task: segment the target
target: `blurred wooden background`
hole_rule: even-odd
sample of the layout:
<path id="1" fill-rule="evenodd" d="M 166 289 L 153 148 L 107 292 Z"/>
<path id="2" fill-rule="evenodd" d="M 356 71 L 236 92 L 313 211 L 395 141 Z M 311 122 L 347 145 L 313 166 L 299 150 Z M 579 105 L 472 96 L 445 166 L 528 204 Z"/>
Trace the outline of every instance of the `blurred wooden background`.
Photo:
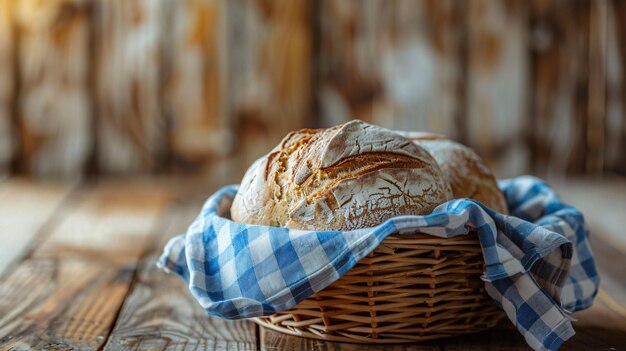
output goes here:
<path id="1" fill-rule="evenodd" d="M 286 132 L 297 128 L 327 126 L 358 118 L 392 128 L 441 132 L 471 146 L 490 162 L 500 177 L 531 173 L 544 177 L 626 175 L 626 0 L 453 1 L 449 0 L 319 0 L 0 0 L 0 174 L 25 174 L 47 178 L 81 178 L 99 175 L 198 173 L 213 171 L 219 159 L 235 159 L 243 167 L 275 145 Z"/>

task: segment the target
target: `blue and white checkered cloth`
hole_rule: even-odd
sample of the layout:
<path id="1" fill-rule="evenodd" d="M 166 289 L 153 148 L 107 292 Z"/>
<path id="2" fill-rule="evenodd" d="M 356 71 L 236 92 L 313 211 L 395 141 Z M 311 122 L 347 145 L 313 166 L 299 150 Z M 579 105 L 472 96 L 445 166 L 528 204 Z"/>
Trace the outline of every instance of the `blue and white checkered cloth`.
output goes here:
<path id="1" fill-rule="evenodd" d="M 188 282 L 191 292 L 208 314 L 233 319 L 262 316 L 289 309 L 310 295 L 321 290 L 339 278 L 376 247 L 388 234 L 421 232 L 439 237 L 450 237 L 467 234 L 471 228 L 477 230 L 486 263 L 483 279 L 488 293 L 505 312 L 534 350 L 554 350 L 574 334 L 568 313 L 590 307 L 597 292 L 599 281 L 583 217 L 579 210 L 560 201 L 552 189 L 539 179 L 527 175 L 498 183 L 505 194 L 511 216 L 500 214 L 473 200 L 457 199 L 438 206 L 431 214 L 423 216 L 402 216 L 391 219 L 375 227 L 345 232 L 318 232 L 236 223 L 226 218 L 237 189 L 236 185 L 225 187 L 209 198 L 185 234 L 172 238 L 157 265 L 169 272 L 175 272 Z"/>

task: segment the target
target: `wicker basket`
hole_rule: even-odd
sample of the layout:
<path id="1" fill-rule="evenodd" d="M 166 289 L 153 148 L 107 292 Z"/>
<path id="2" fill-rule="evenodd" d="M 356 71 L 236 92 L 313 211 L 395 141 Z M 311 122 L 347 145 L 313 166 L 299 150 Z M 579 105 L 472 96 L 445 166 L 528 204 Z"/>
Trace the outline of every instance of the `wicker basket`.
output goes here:
<path id="1" fill-rule="evenodd" d="M 504 315 L 484 290 L 484 284 L 480 279 L 484 263 L 480 245 L 474 232 L 468 235 L 444 239 L 422 234 L 390 235 L 369 255 L 361 260 L 345 275 L 323 290 L 309 297 L 290 310 L 254 319 L 259 325 L 288 334 L 332 341 L 360 343 L 399 343 L 433 339 L 481 331 L 494 326 Z"/>

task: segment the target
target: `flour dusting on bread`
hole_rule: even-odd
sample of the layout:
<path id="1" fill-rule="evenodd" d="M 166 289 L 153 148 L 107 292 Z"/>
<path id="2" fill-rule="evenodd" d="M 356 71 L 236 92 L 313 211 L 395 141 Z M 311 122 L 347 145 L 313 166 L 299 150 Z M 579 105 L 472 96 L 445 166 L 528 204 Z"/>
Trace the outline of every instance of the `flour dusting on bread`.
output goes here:
<path id="1" fill-rule="evenodd" d="M 303 229 L 328 230 L 349 230 L 377 225 L 390 218 L 401 215 L 430 213 L 436 206 L 450 199 L 452 192 L 437 163 L 427 151 L 412 141 L 392 131 L 358 121 L 352 121 L 342 125 L 326 129 L 307 129 L 291 133 L 270 153 L 256 162 L 246 174 L 231 209 L 231 218 L 242 223 L 281 226 Z"/>

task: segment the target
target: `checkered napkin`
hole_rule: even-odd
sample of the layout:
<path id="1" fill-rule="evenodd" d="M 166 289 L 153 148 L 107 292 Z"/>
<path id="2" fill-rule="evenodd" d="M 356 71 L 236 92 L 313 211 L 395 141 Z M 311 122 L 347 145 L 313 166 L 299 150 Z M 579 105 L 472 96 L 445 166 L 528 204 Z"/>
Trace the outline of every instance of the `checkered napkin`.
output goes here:
<path id="1" fill-rule="evenodd" d="M 237 190 L 236 186 L 225 187 L 209 198 L 185 234 L 173 238 L 166 246 L 158 264 L 164 270 L 176 273 L 188 282 L 191 292 L 208 314 L 233 319 L 263 316 L 288 309 L 312 294 L 321 290 L 339 278 L 370 252 L 389 234 L 421 232 L 439 237 L 450 237 L 467 234 L 471 228 L 477 230 L 486 265 L 483 277 L 487 292 L 505 312 L 532 348 L 538 350 L 554 350 L 574 334 L 568 313 L 589 307 L 597 291 L 599 282 L 582 214 L 575 208 L 560 202 L 553 190 L 537 178 L 524 176 L 499 183 L 506 197 L 511 215 L 500 214 L 473 200 L 457 199 L 438 206 L 431 214 L 423 216 L 402 216 L 391 219 L 375 227 L 345 232 L 316 232 L 236 223 L 228 219 L 229 209 Z"/>

